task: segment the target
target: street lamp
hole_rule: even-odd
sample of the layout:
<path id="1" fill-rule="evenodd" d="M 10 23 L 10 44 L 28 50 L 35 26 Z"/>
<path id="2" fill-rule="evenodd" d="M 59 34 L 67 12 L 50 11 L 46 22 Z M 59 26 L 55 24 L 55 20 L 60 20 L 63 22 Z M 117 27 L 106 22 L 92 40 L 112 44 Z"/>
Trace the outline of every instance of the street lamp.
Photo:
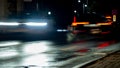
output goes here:
<path id="1" fill-rule="evenodd" d="M 74 9 L 74 13 L 77 13 L 76 9 L 75 11 Z"/>
<path id="2" fill-rule="evenodd" d="M 87 7 L 87 4 L 83 5 L 86 7 Z"/>
<path id="3" fill-rule="evenodd" d="M 80 1 L 82 0 L 78 0 L 78 3 L 82 2 Z"/>
<path id="4" fill-rule="evenodd" d="M 51 12 L 49 10 L 48 15 L 51 15 Z"/>

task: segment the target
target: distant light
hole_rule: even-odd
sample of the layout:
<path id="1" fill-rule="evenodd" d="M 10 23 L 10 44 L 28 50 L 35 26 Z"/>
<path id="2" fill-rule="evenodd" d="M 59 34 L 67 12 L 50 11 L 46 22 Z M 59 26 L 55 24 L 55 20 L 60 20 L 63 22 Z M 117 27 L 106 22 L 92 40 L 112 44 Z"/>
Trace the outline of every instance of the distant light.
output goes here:
<path id="1" fill-rule="evenodd" d="M 73 22 L 71 26 L 78 26 L 76 25 L 78 24 Z"/>
<path id="2" fill-rule="evenodd" d="M 82 2 L 80 1 L 82 0 L 78 0 L 78 3 Z"/>
<path id="3" fill-rule="evenodd" d="M 48 15 L 51 15 L 51 12 L 49 10 Z"/>
<path id="4" fill-rule="evenodd" d="M 96 12 L 91 12 L 94 14 L 96 14 Z"/>
<path id="5" fill-rule="evenodd" d="M 5 26 L 16 26 L 20 25 L 20 23 L 14 22 L 10 23 L 12 22 L 0 22 L 0 25 Z"/>
<path id="6" fill-rule="evenodd" d="M 65 29 L 63 29 L 63 32 L 67 32 L 67 30 Z"/>
<path id="7" fill-rule="evenodd" d="M 96 24 L 101 26 L 102 25 L 112 25 L 112 22 L 107 22 L 103 23 L 98 23 Z"/>
<path id="8" fill-rule="evenodd" d="M 116 15 L 113 15 L 113 22 L 116 22 Z"/>
<path id="9" fill-rule="evenodd" d="M 26 15 L 30 15 L 30 13 L 26 13 Z"/>
<path id="10" fill-rule="evenodd" d="M 45 22 L 36 23 L 34 22 L 27 22 L 29 23 L 24 23 L 25 25 L 30 26 L 46 26 L 48 24 Z"/>
<path id="11" fill-rule="evenodd" d="M 101 33 L 101 29 L 97 28 L 96 29 L 92 29 L 89 31 L 93 34 L 97 34 Z"/>
<path id="12" fill-rule="evenodd" d="M 75 11 L 74 9 L 74 13 L 77 13 L 76 9 Z"/>
<path id="13" fill-rule="evenodd" d="M 67 32 L 69 30 L 65 29 L 57 29 L 57 32 Z"/>
<path id="14" fill-rule="evenodd" d="M 84 25 L 84 27 L 100 27 L 100 25 L 94 24 L 86 24 L 88 25 Z"/>
<path id="15" fill-rule="evenodd" d="M 109 18 L 113 18 L 111 16 L 108 16 L 104 17 L 108 19 Z"/>
<path id="16" fill-rule="evenodd" d="M 88 22 L 73 22 L 71 26 L 83 25 L 88 25 L 90 23 Z"/>
<path id="17" fill-rule="evenodd" d="M 84 6 L 87 7 L 86 3 Z"/>
<path id="18" fill-rule="evenodd" d="M 62 32 L 62 29 L 58 29 L 57 32 Z"/>

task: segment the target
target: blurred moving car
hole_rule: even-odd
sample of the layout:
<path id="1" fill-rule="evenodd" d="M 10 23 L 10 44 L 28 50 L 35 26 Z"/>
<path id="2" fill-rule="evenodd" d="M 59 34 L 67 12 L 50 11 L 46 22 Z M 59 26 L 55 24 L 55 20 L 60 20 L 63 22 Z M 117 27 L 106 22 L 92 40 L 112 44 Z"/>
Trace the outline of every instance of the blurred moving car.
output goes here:
<path id="1" fill-rule="evenodd" d="M 54 24 L 55 24 L 53 20 L 43 19 L 36 19 L 26 20 L 18 19 L 20 20 L 16 19 L 18 20 L 13 20 L 1 21 L 0 24 L 0 34 L 11 34 L 9 33 L 13 34 L 17 33 L 16 34 L 24 33 L 35 34 L 44 34 L 49 33 L 53 31 L 54 31 L 55 27 L 54 29 Z"/>
<path id="2" fill-rule="evenodd" d="M 113 26 L 112 23 L 113 25 L 112 17 L 110 16 L 104 16 L 99 14 L 94 13 L 90 13 L 83 15 L 80 17 L 79 16 L 77 20 L 75 15 L 74 17 L 74 21 L 72 23 L 70 27 L 72 28 L 69 28 L 71 32 L 76 33 L 80 33 L 95 34 L 109 34 L 110 33 Z"/>

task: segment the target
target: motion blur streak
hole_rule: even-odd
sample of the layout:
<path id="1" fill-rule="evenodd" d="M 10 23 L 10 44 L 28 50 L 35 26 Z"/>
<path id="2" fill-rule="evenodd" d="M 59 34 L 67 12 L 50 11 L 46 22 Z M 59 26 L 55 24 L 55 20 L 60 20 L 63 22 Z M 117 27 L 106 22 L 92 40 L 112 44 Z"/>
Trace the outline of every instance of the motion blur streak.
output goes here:
<path id="1" fill-rule="evenodd" d="M 110 22 L 106 23 L 97 23 L 97 25 L 111 25 L 112 23 L 113 22 Z"/>
<path id="2" fill-rule="evenodd" d="M 9 51 L 7 52 L 0 52 L 1 56 L 0 54 L 0 59 L 8 59 L 19 55 L 20 54 L 15 51 Z"/>
<path id="3" fill-rule="evenodd" d="M 74 22 L 73 21 L 72 26 L 82 25 L 86 25 L 90 23 L 88 22 Z"/>
<path id="4" fill-rule="evenodd" d="M 0 22 L 0 25 L 5 26 L 16 26 L 20 25 L 20 23 L 14 22 Z"/>
<path id="5" fill-rule="evenodd" d="M 48 24 L 45 22 L 38 23 L 32 22 L 28 22 L 30 23 L 24 23 L 25 25 L 30 26 L 46 26 Z"/>

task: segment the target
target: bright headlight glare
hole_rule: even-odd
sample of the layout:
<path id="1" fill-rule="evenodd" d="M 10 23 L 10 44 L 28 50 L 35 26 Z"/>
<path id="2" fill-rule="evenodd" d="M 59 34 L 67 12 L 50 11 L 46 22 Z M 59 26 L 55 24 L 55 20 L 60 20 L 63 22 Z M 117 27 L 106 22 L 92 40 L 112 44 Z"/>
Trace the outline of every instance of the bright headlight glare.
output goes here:
<path id="1" fill-rule="evenodd" d="M 0 22 L 0 25 L 5 26 L 16 26 L 20 25 L 20 23 L 14 22 Z"/>
<path id="2" fill-rule="evenodd" d="M 46 26 L 48 24 L 45 22 L 36 23 L 32 22 L 28 22 L 30 23 L 24 23 L 25 25 L 30 26 Z"/>

